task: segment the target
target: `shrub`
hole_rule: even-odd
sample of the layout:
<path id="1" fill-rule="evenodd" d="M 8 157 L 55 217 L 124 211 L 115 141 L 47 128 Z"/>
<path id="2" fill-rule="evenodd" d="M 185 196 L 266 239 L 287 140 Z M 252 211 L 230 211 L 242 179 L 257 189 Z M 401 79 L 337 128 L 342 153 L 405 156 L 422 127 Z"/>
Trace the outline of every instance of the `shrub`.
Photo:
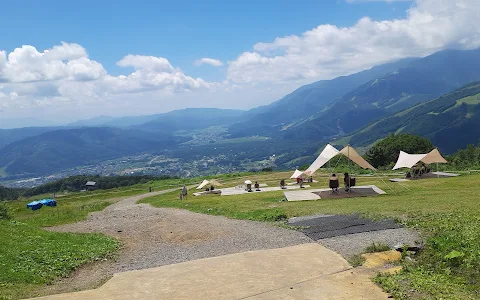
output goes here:
<path id="1" fill-rule="evenodd" d="M 6 220 L 10 219 L 10 216 L 8 211 L 8 207 L 4 204 L 0 204 L 0 220 Z"/>
<path id="2" fill-rule="evenodd" d="M 398 158 L 400 151 L 404 151 L 411 154 L 420 153 L 429 153 L 434 147 L 430 140 L 415 135 L 407 134 L 400 134 L 396 135 L 392 134 L 375 145 L 367 151 L 366 156 L 368 161 L 375 167 L 385 166 L 395 162 Z"/>

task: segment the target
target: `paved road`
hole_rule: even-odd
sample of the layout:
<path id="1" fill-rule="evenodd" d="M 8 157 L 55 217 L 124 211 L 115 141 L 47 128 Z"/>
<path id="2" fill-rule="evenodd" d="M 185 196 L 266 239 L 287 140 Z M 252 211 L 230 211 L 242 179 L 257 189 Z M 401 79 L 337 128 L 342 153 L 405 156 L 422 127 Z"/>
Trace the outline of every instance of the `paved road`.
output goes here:
<path id="1" fill-rule="evenodd" d="M 352 269 L 341 256 L 316 243 L 305 244 L 277 249 L 254 251 L 198 260 L 144 270 L 126 272 L 117 274 L 105 284 L 98 289 L 67 294 L 46 297 L 37 299 L 103 300 L 108 299 L 196 299 L 200 300 L 225 299 L 249 299 L 254 300 L 299 299 L 356 299 L 383 300 L 389 297 L 368 279 L 371 274 Z"/>

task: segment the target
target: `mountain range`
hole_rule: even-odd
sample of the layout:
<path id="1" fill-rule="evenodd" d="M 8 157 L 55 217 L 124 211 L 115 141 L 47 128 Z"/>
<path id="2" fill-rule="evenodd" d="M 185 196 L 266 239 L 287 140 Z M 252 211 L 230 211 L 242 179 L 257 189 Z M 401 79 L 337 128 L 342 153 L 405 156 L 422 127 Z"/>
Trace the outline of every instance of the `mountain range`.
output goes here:
<path id="1" fill-rule="evenodd" d="M 47 132 L 11 143 L 0 150 L 0 164 L 6 174 L 40 175 L 47 174 L 78 166 L 91 164 L 96 162 L 149 151 L 160 151 L 181 142 L 180 138 L 167 135 L 152 135 L 142 131 L 102 127 L 86 127 L 77 129 L 61 129 Z"/>
<path id="2" fill-rule="evenodd" d="M 365 74 L 360 77 L 367 80 L 352 89 L 345 88 L 339 98 L 331 99 L 339 94 L 333 94 L 328 100 L 316 98 L 317 103 L 321 103 L 317 109 L 309 109 L 310 105 L 306 104 L 300 115 L 294 120 L 289 119 L 285 122 L 276 126 L 270 124 L 267 131 L 264 125 L 248 121 L 252 125 L 248 128 L 248 132 L 256 131 L 271 136 L 279 136 L 291 139 L 327 139 L 352 132 L 368 124 L 392 113 L 400 111 L 416 104 L 433 99 L 471 82 L 480 80 L 480 49 L 463 51 L 457 50 L 448 50 L 439 52 L 421 59 L 402 60 L 396 64 L 391 64 L 357 74 L 351 75 L 346 78 L 358 78 L 359 74 Z M 263 109 L 263 116 L 278 114 L 277 107 L 284 105 L 294 109 L 304 105 L 298 100 L 297 105 L 288 103 L 291 98 L 287 96 L 279 101 Z M 338 85 L 338 79 L 325 82 L 320 82 L 309 86 L 310 94 L 320 93 L 319 89 L 323 91 L 325 86 Z M 249 133 L 233 127 L 229 128 L 233 134 L 239 136 Z M 375 70 L 382 70 L 387 71 L 380 76 L 371 78 Z M 291 95 L 301 93 L 304 88 L 300 88 Z M 314 97 L 308 101 L 316 101 Z"/>
<path id="3" fill-rule="evenodd" d="M 479 136 L 475 129 L 480 127 L 478 92 L 480 77 L 480 49 L 467 51 L 451 50 L 439 52 L 423 58 L 410 58 L 375 67 L 358 73 L 329 80 L 320 81 L 301 87 L 272 104 L 247 111 L 203 108 L 184 109 L 162 114 L 132 117 L 116 117 L 102 116 L 69 124 L 62 127 L 34 127 L 0 130 L 0 174 L 15 175 L 41 175 L 79 166 L 135 154 L 160 152 L 166 150 L 180 159 L 188 157 L 194 161 L 213 153 L 218 157 L 220 149 L 227 151 L 231 160 L 242 159 L 242 165 L 248 165 L 253 159 L 263 161 L 273 154 L 275 148 L 281 149 L 282 153 L 276 160 L 279 166 L 291 166 L 311 159 L 313 149 L 327 142 L 334 141 L 349 143 L 355 146 L 367 146 L 391 133 L 408 132 L 428 137 L 447 154 L 472 143 L 478 142 Z M 192 141 L 196 139 L 204 140 L 196 146 Z M 249 147 L 256 152 L 249 153 Z"/>
<path id="4" fill-rule="evenodd" d="M 451 153 L 457 150 L 459 145 L 478 144 L 480 137 L 480 88 L 480 82 L 474 82 L 452 92 L 430 101 L 417 105 L 405 110 L 384 118 L 360 130 L 354 134 L 343 139 L 343 143 L 349 142 L 355 145 L 363 146 L 367 146 L 384 137 L 391 133 L 409 133 L 427 137 L 444 153 Z"/>

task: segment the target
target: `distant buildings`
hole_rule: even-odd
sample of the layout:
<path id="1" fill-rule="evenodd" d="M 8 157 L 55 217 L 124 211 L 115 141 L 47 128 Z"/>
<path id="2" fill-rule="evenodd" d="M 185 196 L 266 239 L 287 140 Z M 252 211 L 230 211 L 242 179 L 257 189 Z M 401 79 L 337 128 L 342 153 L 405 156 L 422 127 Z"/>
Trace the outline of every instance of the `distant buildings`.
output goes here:
<path id="1" fill-rule="evenodd" d="M 94 181 L 88 181 L 85 185 L 85 189 L 88 190 L 94 190 L 96 187 L 96 182 Z"/>

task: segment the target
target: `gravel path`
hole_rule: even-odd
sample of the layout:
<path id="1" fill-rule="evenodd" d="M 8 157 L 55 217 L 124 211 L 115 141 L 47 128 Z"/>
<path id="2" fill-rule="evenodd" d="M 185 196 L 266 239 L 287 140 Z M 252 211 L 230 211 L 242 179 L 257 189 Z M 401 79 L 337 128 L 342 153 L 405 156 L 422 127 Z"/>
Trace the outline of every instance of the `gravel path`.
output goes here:
<path id="1" fill-rule="evenodd" d="M 382 230 L 373 230 L 367 225 L 369 231 L 349 234 L 352 228 L 359 227 L 360 230 L 365 226 L 354 226 L 362 223 L 357 223 L 352 220 L 351 224 L 345 219 L 349 219 L 355 216 L 341 216 L 320 214 L 315 215 L 290 218 L 288 224 L 304 226 L 312 226 L 321 224 L 322 230 L 332 230 L 338 227 L 340 235 L 316 240 L 320 244 L 338 253 L 347 259 L 357 254 L 361 254 L 366 248 L 374 243 L 384 243 L 392 248 L 398 245 L 407 244 L 405 245 L 418 246 L 425 244 L 420 234 L 414 230 L 407 228 L 386 229 L 390 227 L 383 227 Z M 308 234 L 309 229 L 302 230 Z M 381 221 L 380 228 L 384 225 Z M 339 222 L 333 222 L 335 218 Z M 325 222 L 321 222 L 324 218 Z M 352 225 L 350 228 L 348 225 Z"/>
<path id="2" fill-rule="evenodd" d="M 124 246 L 120 251 L 117 261 L 107 260 L 82 267 L 71 276 L 61 280 L 40 293 L 49 294 L 87 289 L 99 286 L 115 273 L 125 271 L 149 268 L 192 260 L 246 251 L 277 248 L 313 242 L 302 233 L 261 222 L 229 219 L 225 217 L 199 214 L 184 210 L 164 208 L 155 208 L 147 204 L 135 204 L 139 199 L 172 191 L 168 190 L 127 198 L 116 203 L 99 212 L 91 213 L 86 221 L 49 228 L 49 230 L 61 232 L 100 232 L 114 237 L 123 242 Z"/>
<path id="3" fill-rule="evenodd" d="M 361 254 L 364 249 L 374 243 L 384 243 L 392 248 L 397 245 L 401 244 L 414 245 L 421 245 L 423 244 L 421 236 L 414 230 L 406 228 L 400 228 L 398 229 L 391 229 L 351 234 L 318 240 L 317 242 L 330 249 L 338 253 L 347 259 L 357 254 Z"/>

